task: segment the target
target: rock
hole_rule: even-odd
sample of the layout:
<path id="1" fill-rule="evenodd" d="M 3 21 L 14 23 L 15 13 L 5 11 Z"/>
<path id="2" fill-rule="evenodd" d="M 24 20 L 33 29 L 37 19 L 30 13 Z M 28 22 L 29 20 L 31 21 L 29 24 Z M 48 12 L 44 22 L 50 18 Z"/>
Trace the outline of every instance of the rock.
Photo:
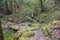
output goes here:
<path id="1" fill-rule="evenodd" d="M 42 37 L 44 37 L 43 33 L 40 31 L 35 31 L 35 33 L 34 40 L 38 40 Z"/>
<path id="2" fill-rule="evenodd" d="M 56 38 L 60 38 L 60 30 L 58 30 L 54 29 L 56 30 L 52 31 L 51 35 L 55 37 Z"/>

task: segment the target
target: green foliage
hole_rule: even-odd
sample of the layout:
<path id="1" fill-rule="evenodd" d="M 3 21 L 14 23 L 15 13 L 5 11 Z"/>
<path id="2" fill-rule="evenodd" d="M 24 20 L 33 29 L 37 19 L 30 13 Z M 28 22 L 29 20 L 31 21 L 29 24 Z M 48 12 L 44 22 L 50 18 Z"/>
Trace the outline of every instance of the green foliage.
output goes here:
<path id="1" fill-rule="evenodd" d="M 35 34 L 31 31 L 27 30 L 27 31 L 23 33 L 22 37 L 27 37 L 25 38 L 33 36 Z"/>
<path id="2" fill-rule="evenodd" d="M 46 3 L 51 1 L 49 0 L 45 0 Z"/>
<path id="3" fill-rule="evenodd" d="M 48 36 L 48 32 L 52 31 L 50 30 L 51 26 L 50 28 L 51 24 L 50 23 L 49 24 L 44 26 L 43 28 L 42 26 L 42 30 L 46 36 L 47 34 Z M 48 31 L 47 32 L 47 30 L 48 30 Z"/>
<path id="4" fill-rule="evenodd" d="M 24 4 L 22 7 L 22 12 L 26 14 L 27 14 L 28 16 L 34 15 L 33 14 L 36 13 L 36 10 L 40 11 L 41 10 L 40 6 L 39 2 L 40 4 L 39 0 L 35 1 L 37 0 L 23 0 L 23 4 Z M 30 14 L 32 15 L 28 15 L 29 14 Z"/>
<path id="5" fill-rule="evenodd" d="M 13 33 L 9 36 L 4 36 L 4 40 L 9 40 L 10 39 L 11 40 L 12 36 L 13 38 Z M 7 32 L 7 34 L 8 34 L 8 33 Z"/>
<path id="6" fill-rule="evenodd" d="M 0 0 L 0 5 L 1 5 L 3 0 Z"/>
<path id="7" fill-rule="evenodd" d="M 4 36 L 4 40 L 10 40 L 8 39 L 12 40 L 11 39 L 13 36 L 14 32 L 6 28 L 4 28 L 3 31 Z"/>
<path id="8" fill-rule="evenodd" d="M 26 16 L 27 19 L 32 20 L 32 18 L 28 16 Z"/>
<path id="9" fill-rule="evenodd" d="M 20 37 L 19 40 L 25 40 L 25 38 L 24 37 Z"/>
<path id="10" fill-rule="evenodd" d="M 47 8 L 47 6 L 46 5 L 48 5 L 49 2 L 50 2 L 50 0 L 43 0 L 43 5 L 41 5 L 41 2 L 40 2 L 41 0 L 11 0 L 10 1 L 8 0 L 7 4 L 9 11 L 11 11 L 13 14 L 8 17 L 8 18 L 5 19 L 8 19 L 14 22 L 15 21 L 15 23 L 18 23 L 19 22 L 20 23 L 21 21 L 26 21 L 29 20 L 30 21 L 30 20 L 36 21 L 36 23 L 38 22 L 38 23 L 41 23 L 42 24 L 42 23 L 49 23 L 49 24 L 43 26 L 43 27 L 40 26 L 40 24 L 39 25 L 37 25 L 33 23 L 29 25 L 29 28 L 33 28 L 33 29 L 41 29 L 45 36 L 50 36 L 51 37 L 50 33 L 54 29 L 51 29 L 51 23 L 53 25 L 57 22 L 53 20 L 52 22 L 50 22 L 51 21 L 49 17 L 55 11 L 56 8 L 52 8 L 51 12 L 49 8 Z M 16 38 L 17 40 L 25 40 L 25 39 L 34 35 L 34 32 L 27 30 L 22 29 L 22 30 L 18 30 L 18 32 L 14 33 L 13 31 L 7 30 L 5 29 L 3 30 L 3 33 L 4 33 L 4 40 L 15 40 Z M 44 8 L 43 8 L 46 11 L 46 8 L 49 9 L 50 12 L 43 12 L 43 13 L 41 13 L 41 10 L 43 10 L 41 9 L 42 7 L 41 6 L 43 6 Z M 2 0 L 0 0 L 0 4 L 1 4 Z M 21 33 L 22 33 L 22 36 Z M 4 1 L 4 0 L 3 0 Z M 3 8 L 4 8 L 4 7 Z M 49 22 L 50 22 L 50 23 Z M 18 38 L 18 39 L 17 38 Z"/>
<path id="11" fill-rule="evenodd" d="M 55 30 L 54 29 L 52 25 L 53 25 L 58 21 L 54 20 L 50 22 L 42 27 L 41 30 L 44 34 L 46 36 L 52 37 L 51 32 L 51 31 Z"/>
<path id="12" fill-rule="evenodd" d="M 19 40 L 24 40 L 29 37 L 33 36 L 34 34 L 32 31 L 26 30 L 20 38 L 19 36 Z"/>
<path id="13" fill-rule="evenodd" d="M 23 29 L 20 30 L 13 35 L 11 39 L 12 40 L 25 40 L 25 39 L 34 35 L 34 32 L 27 30 L 23 30 L 25 29 L 21 30 Z"/>

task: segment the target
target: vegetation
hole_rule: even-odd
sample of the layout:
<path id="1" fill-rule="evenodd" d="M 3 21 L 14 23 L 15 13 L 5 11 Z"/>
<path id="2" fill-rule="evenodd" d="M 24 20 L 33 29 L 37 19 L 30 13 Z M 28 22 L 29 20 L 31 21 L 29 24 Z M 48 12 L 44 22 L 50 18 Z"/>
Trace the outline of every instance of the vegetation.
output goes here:
<path id="1" fill-rule="evenodd" d="M 51 40 L 59 40 L 60 38 L 60 4 L 59 6 L 60 1 L 58 0 L 0 0 L 0 20 L 1 18 L 0 25 L 0 39 L 3 40 L 46 40 L 44 39 L 48 40 L 46 39 Z"/>

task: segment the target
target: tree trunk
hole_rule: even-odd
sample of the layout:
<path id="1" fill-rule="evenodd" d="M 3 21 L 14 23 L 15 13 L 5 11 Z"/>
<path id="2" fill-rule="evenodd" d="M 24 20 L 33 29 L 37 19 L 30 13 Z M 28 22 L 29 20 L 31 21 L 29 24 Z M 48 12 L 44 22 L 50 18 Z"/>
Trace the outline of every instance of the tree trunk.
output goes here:
<path id="1" fill-rule="evenodd" d="M 44 0 L 40 0 L 41 4 L 41 12 L 44 12 L 43 1 Z"/>
<path id="2" fill-rule="evenodd" d="M 0 40 L 4 40 L 3 35 L 3 33 L 1 25 L 1 20 L 0 23 Z"/>

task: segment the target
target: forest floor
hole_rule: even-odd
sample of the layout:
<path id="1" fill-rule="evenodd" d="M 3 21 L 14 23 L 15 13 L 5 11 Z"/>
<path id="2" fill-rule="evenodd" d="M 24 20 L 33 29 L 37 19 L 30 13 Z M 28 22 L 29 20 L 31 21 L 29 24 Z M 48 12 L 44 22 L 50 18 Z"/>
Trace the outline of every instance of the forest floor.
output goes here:
<path id="1" fill-rule="evenodd" d="M 2 20 L 2 27 L 4 29 L 4 28 L 12 28 L 9 30 L 14 29 L 14 30 L 19 30 L 19 29 L 27 29 L 27 30 L 32 30 L 34 32 L 34 36 L 28 37 L 26 38 L 26 40 L 53 40 L 53 39 L 51 39 L 51 37 L 48 36 L 48 37 L 44 36 L 44 33 L 40 29 L 31 28 L 31 27 L 29 27 L 30 24 L 33 24 L 29 22 L 25 22 L 25 23 L 19 23 L 19 24 L 16 24 L 17 23 L 9 22 L 10 21 Z M 60 20 L 59 19 L 60 19 L 60 9 L 59 10 L 55 10 L 55 12 L 53 12 L 53 14 L 50 15 L 50 17 L 53 16 L 53 18 L 55 21 L 57 18 L 58 20 L 56 24 L 54 24 L 55 26 L 52 27 L 53 28 L 53 27 L 60 27 Z M 38 26 L 38 25 L 41 25 L 39 23 L 33 23 L 34 24 L 34 26 Z M 58 35 L 59 37 L 60 38 L 60 35 Z M 60 39 L 57 39 L 57 40 L 60 40 Z M 52 26 L 51 24 L 50 26 Z M 9 33 L 9 31 L 7 33 Z M 58 24 L 56 25 L 56 24 Z M 59 30 L 60 31 L 60 29 Z M 49 24 L 48 25 L 49 25 Z M 45 26 L 45 25 L 44 25 Z M 59 26 L 58 25 L 59 25 Z M 59 32 L 60 33 L 60 32 Z M 14 33 L 15 34 L 15 33 Z M 49 35 L 49 34 L 48 34 Z"/>
<path id="2" fill-rule="evenodd" d="M 8 28 L 12 27 L 14 29 L 23 29 L 34 30 L 32 31 L 36 34 L 35 35 L 27 38 L 26 40 L 53 40 L 51 38 L 47 37 L 45 37 L 43 32 L 41 30 L 37 30 L 32 28 L 29 28 L 28 26 L 30 23 L 29 22 L 17 24 L 12 22 L 6 21 L 2 21 L 2 27 L 8 27 Z M 55 17 L 53 18 L 58 18 L 59 17 L 60 19 L 60 11 L 56 11 L 52 14 L 50 15 Z M 59 21 L 58 23 L 60 26 L 60 21 L 58 20 Z M 36 23 L 35 23 L 35 24 L 39 25 Z M 8 30 L 8 32 L 9 32 L 9 31 Z M 58 38 L 58 40 L 59 40 L 59 39 Z"/>

